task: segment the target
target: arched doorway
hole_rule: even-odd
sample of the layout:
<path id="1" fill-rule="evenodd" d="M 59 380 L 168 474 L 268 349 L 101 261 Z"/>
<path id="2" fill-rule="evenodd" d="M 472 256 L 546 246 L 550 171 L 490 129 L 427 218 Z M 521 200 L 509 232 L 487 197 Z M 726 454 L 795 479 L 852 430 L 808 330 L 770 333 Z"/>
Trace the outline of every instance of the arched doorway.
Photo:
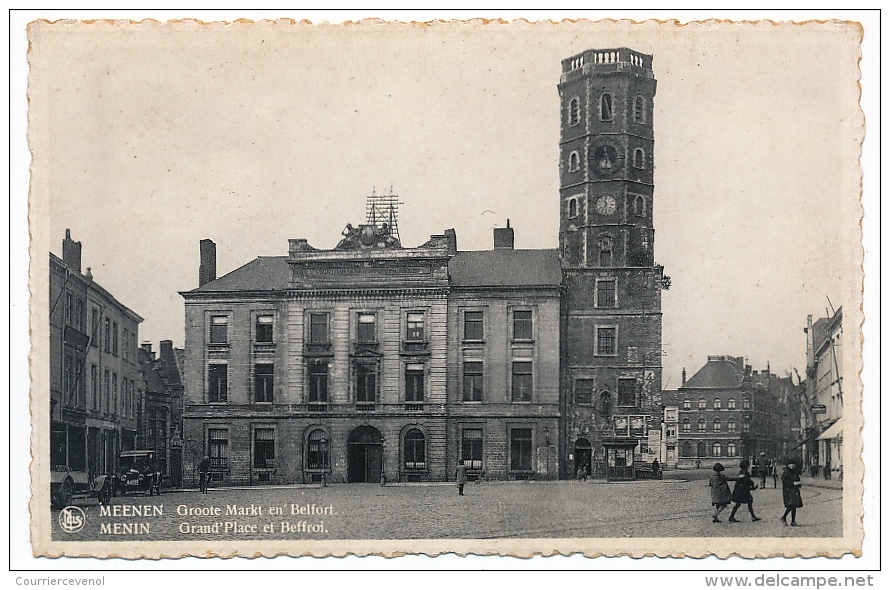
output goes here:
<path id="1" fill-rule="evenodd" d="M 381 478 L 383 439 L 379 431 L 371 426 L 361 426 L 354 429 L 349 435 L 347 443 L 347 482 L 357 482 L 378 483 Z"/>
<path id="2" fill-rule="evenodd" d="M 591 475 L 592 447 L 588 439 L 584 438 L 580 438 L 576 440 L 574 448 L 574 463 L 575 475 L 578 476 L 579 469 L 584 469 L 583 474 L 588 476 Z"/>

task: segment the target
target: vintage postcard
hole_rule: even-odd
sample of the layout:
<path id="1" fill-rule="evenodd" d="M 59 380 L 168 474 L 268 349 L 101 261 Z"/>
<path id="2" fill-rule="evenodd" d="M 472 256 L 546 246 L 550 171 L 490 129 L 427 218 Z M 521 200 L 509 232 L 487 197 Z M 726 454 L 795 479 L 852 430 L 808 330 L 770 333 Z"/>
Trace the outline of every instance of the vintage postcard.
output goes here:
<path id="1" fill-rule="evenodd" d="M 31 542 L 35 556 L 156 557 L 405 555 L 803 556 L 860 554 L 863 540 L 862 343 L 861 154 L 866 122 L 859 103 L 862 27 L 855 22 L 458 21 L 321 24 L 290 20 L 210 22 L 36 20 L 28 26 L 29 54 L 31 420 Z"/>

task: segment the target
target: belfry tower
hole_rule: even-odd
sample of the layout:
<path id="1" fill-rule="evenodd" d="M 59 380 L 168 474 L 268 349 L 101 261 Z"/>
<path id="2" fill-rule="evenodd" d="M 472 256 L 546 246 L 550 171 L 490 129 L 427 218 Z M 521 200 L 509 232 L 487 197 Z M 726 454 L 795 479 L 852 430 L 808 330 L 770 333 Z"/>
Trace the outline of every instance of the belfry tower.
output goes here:
<path id="1" fill-rule="evenodd" d="M 650 56 L 625 48 L 600 50 L 592 49 L 563 60 L 559 88 L 561 115 L 560 152 L 560 216 L 559 245 L 566 289 L 563 317 L 564 346 L 562 392 L 564 404 L 564 456 L 573 456 L 566 466 L 574 473 L 583 466 L 592 471 L 614 467 L 611 473 L 620 479 L 620 465 L 630 466 L 634 459 L 650 461 L 658 452 L 654 432 L 660 432 L 662 352 L 661 290 L 670 286 L 662 267 L 655 265 L 653 216 L 654 178 L 653 100 L 657 89 Z"/>

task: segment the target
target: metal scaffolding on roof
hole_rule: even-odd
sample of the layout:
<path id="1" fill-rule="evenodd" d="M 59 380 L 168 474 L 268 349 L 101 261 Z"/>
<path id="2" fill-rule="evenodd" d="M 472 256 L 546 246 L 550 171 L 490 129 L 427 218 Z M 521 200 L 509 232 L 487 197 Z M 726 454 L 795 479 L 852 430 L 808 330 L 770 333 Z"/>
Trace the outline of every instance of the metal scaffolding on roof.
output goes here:
<path id="1" fill-rule="evenodd" d="M 393 194 L 391 188 L 388 194 L 377 194 L 376 190 L 372 190 L 372 194 L 367 197 L 366 206 L 366 224 L 380 227 L 386 223 L 390 235 L 401 242 L 398 227 L 398 206 L 403 203 L 399 201 L 398 195 Z"/>

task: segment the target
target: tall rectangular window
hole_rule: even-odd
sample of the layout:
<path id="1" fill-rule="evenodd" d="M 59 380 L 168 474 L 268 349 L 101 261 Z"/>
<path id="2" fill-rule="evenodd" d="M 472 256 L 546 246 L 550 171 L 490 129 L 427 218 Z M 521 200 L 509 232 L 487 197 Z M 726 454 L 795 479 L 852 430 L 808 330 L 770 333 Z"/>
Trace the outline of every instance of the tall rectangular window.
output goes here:
<path id="1" fill-rule="evenodd" d="M 409 341 L 421 342 L 425 340 L 425 320 L 423 312 L 412 312 L 407 314 L 407 328 L 406 339 Z"/>
<path id="2" fill-rule="evenodd" d="M 228 364 L 216 363 L 208 366 L 208 401 L 211 403 L 221 403 L 227 401 L 228 382 L 227 384 Z"/>
<path id="3" fill-rule="evenodd" d="M 74 398 L 74 360 L 72 354 L 69 353 L 64 356 L 64 384 L 63 388 L 66 395 L 65 400 L 66 404 Z"/>
<path id="4" fill-rule="evenodd" d="M 103 393 L 102 408 L 104 412 L 109 413 L 110 388 L 110 371 L 106 369 L 104 372 L 103 389 Z"/>
<path id="5" fill-rule="evenodd" d="M 73 325 L 74 305 L 74 297 L 70 292 L 66 292 L 65 320 L 66 325 Z"/>
<path id="6" fill-rule="evenodd" d="M 92 321 L 91 326 L 91 334 L 92 346 L 99 348 L 99 340 L 101 337 L 99 309 L 95 307 L 92 308 L 91 317 Z"/>
<path id="7" fill-rule="evenodd" d="M 310 316 L 309 342 L 313 344 L 329 344 L 328 325 L 328 314 L 320 313 L 312 313 Z"/>
<path id="8" fill-rule="evenodd" d="M 273 343 L 273 315 L 259 315 L 256 319 L 256 343 Z"/>
<path id="9" fill-rule="evenodd" d="M 533 334 L 532 311 L 520 311 L 518 310 L 513 312 L 513 336 L 514 340 L 532 340 Z"/>
<path id="10" fill-rule="evenodd" d="M 95 410 L 99 408 L 99 403 L 98 399 L 99 393 L 99 377 L 97 365 L 93 364 L 91 367 L 91 383 L 90 387 L 91 397 L 91 408 Z"/>
<path id="11" fill-rule="evenodd" d="M 376 399 L 376 391 L 377 373 L 375 367 L 361 363 L 357 363 L 355 368 L 356 376 L 356 403 L 373 403 Z"/>
<path id="12" fill-rule="evenodd" d="M 85 375 L 82 374 L 85 364 L 76 359 L 75 364 L 75 373 L 76 405 L 80 408 L 86 408 L 86 390 Z"/>
<path id="13" fill-rule="evenodd" d="M 483 387 L 483 363 L 480 361 L 467 361 L 463 363 L 463 401 L 482 401 Z"/>
<path id="14" fill-rule="evenodd" d="M 467 469 L 482 470 L 483 450 L 483 434 L 481 429 L 464 429 L 462 432 L 461 457 Z"/>
<path id="15" fill-rule="evenodd" d="M 579 379 L 575 381 L 575 403 L 582 405 L 592 405 L 594 397 L 594 381 L 591 379 Z"/>
<path id="16" fill-rule="evenodd" d="M 528 361 L 517 361 L 512 363 L 512 401 L 517 402 L 530 402 L 532 398 L 532 362 Z"/>
<path id="17" fill-rule="evenodd" d="M 210 459 L 210 467 L 213 469 L 228 469 L 228 431 L 224 429 L 208 429 L 208 455 Z"/>
<path id="18" fill-rule="evenodd" d="M 597 301 L 597 307 L 604 308 L 616 307 L 616 279 L 603 279 L 596 281 Z"/>
<path id="19" fill-rule="evenodd" d="M 113 321 L 112 336 L 112 353 L 115 357 L 119 355 L 119 336 L 118 323 Z"/>
<path id="20" fill-rule="evenodd" d="M 510 430 L 510 468 L 514 471 L 532 471 L 532 430 L 527 428 L 514 428 Z"/>
<path id="21" fill-rule="evenodd" d="M 361 343 L 376 343 L 376 316 L 372 313 L 359 313 L 357 319 L 357 341 Z"/>
<path id="22" fill-rule="evenodd" d="M 609 327 L 607 328 L 597 328 L 597 355 L 616 355 L 616 328 Z"/>
<path id="23" fill-rule="evenodd" d="M 122 358 L 127 361 L 129 356 L 129 351 L 130 331 L 124 327 L 122 337 Z"/>
<path id="24" fill-rule="evenodd" d="M 635 379 L 618 379 L 618 395 L 617 404 L 620 406 L 636 406 L 636 402 L 637 384 Z"/>
<path id="25" fill-rule="evenodd" d="M 84 325 L 85 321 L 84 314 L 84 303 L 82 299 L 78 298 L 76 299 L 75 316 L 75 323 L 78 330 L 84 331 Z"/>
<path id="26" fill-rule="evenodd" d="M 424 364 L 409 364 L 406 366 L 405 381 L 406 385 L 405 396 L 405 402 L 423 403 L 424 399 Z"/>
<path id="27" fill-rule="evenodd" d="M 255 364 L 255 401 L 262 403 L 271 403 L 273 399 L 274 373 L 274 364 L 263 363 L 261 364 Z"/>
<path id="28" fill-rule="evenodd" d="M 118 377 L 117 373 L 112 372 L 112 391 L 111 410 L 113 414 L 118 414 Z"/>
<path id="29" fill-rule="evenodd" d="M 111 322 L 110 318 L 106 317 L 105 322 L 104 350 L 107 354 L 111 352 Z"/>
<path id="30" fill-rule="evenodd" d="M 320 362 L 309 365 L 309 395 L 308 402 L 311 404 L 326 404 L 328 400 L 328 366 L 327 362 Z"/>
<path id="31" fill-rule="evenodd" d="M 210 337 L 210 343 L 215 344 L 228 344 L 228 316 L 211 316 Z"/>
<path id="32" fill-rule="evenodd" d="M 275 460 L 275 433 L 274 429 L 268 428 L 258 428 L 254 430 L 254 468 L 271 468 L 275 467 L 274 458 Z"/>
<path id="33" fill-rule="evenodd" d="M 464 340 L 479 341 L 483 340 L 484 335 L 483 312 L 479 311 L 467 311 L 464 315 Z"/>

